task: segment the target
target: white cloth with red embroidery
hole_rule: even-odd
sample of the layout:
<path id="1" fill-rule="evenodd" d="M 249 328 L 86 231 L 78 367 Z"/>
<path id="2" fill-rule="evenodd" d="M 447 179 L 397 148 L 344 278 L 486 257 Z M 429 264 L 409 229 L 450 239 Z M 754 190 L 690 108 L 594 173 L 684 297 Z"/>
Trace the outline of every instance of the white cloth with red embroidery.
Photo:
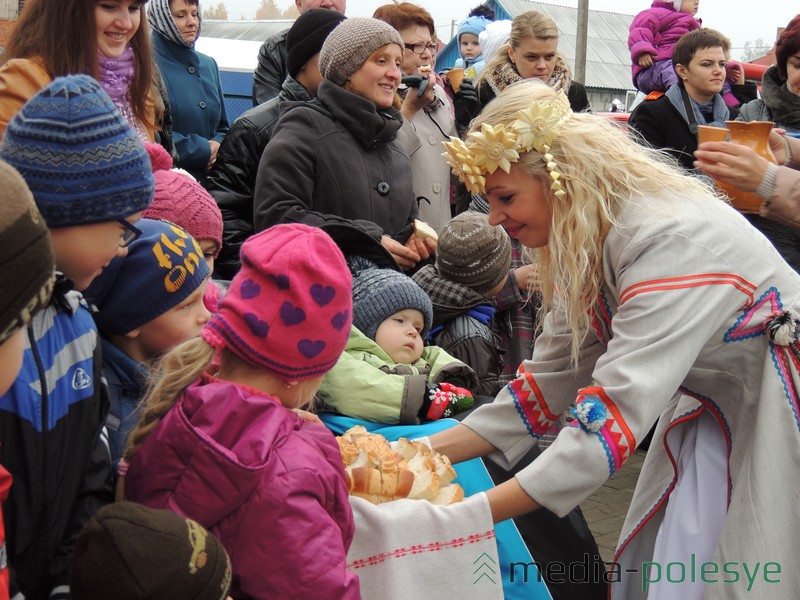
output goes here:
<path id="1" fill-rule="evenodd" d="M 457 598 L 461 600 L 491 600 L 504 598 L 491 511 L 485 493 L 478 493 L 452 505 L 439 507 L 426 501 L 402 499 L 376 506 L 359 497 L 350 496 L 356 527 L 355 536 L 347 556 L 347 569 L 358 575 L 363 600 L 392 600 Z"/>

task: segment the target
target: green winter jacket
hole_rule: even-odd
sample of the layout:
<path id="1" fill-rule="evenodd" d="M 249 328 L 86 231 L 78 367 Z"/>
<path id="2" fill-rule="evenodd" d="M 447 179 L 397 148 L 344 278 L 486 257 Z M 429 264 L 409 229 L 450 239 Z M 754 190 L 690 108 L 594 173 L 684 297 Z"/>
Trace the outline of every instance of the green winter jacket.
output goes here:
<path id="1" fill-rule="evenodd" d="M 324 378 L 319 391 L 319 396 L 324 402 L 323 410 L 339 413 L 351 417 L 388 424 L 420 424 L 419 414 L 428 391 L 426 384 L 434 384 L 446 381 L 474 391 L 479 383 L 473 369 L 456 359 L 437 346 L 425 346 L 421 359 L 410 365 L 395 363 L 377 343 L 363 334 L 356 327 L 352 327 L 345 350 L 333 368 Z"/>

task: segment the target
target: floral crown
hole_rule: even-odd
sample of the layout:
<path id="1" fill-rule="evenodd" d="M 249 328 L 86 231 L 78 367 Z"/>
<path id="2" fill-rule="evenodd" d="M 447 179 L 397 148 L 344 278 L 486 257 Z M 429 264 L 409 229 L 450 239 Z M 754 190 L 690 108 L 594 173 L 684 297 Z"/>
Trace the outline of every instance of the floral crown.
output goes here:
<path id="1" fill-rule="evenodd" d="M 483 123 L 479 132 L 470 132 L 465 141 L 453 136 L 449 142 L 444 142 L 447 152 L 443 153 L 454 174 L 464 183 L 471 194 L 485 194 L 485 175 L 493 173 L 498 167 L 509 174 L 511 162 L 518 162 L 520 153 L 535 149 L 542 154 L 552 181 L 551 189 L 559 199 L 565 195 L 560 180 L 561 176 L 550 150 L 550 145 L 557 137 L 561 127 L 573 114 L 565 94 L 560 91 L 553 101 L 531 101 L 530 105 L 517 113 L 517 118 L 508 130 L 504 125 L 493 126 Z"/>

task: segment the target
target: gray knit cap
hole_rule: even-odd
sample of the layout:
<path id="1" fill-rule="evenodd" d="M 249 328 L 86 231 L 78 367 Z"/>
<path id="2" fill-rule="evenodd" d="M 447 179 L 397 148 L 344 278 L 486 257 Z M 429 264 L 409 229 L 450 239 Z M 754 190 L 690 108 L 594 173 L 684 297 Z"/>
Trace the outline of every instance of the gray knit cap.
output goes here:
<path id="1" fill-rule="evenodd" d="M 375 51 L 389 44 L 396 44 L 403 50 L 405 46 L 400 35 L 395 29 L 385 22 L 371 18 L 349 18 L 338 25 L 327 37 L 320 52 L 319 65 L 322 76 L 337 85 L 342 86 L 361 66 Z"/>
<path id="2" fill-rule="evenodd" d="M 511 265 L 511 252 L 510 239 L 507 233 L 502 227 L 490 225 L 486 215 L 471 211 L 467 211 L 458 215 L 449 221 L 440 232 L 436 255 L 436 269 L 444 279 L 463 284 L 483 295 L 497 286 L 507 274 Z"/>
<path id="3" fill-rule="evenodd" d="M 424 328 L 421 333 L 422 339 L 426 338 L 433 319 L 432 303 L 429 297 L 409 276 L 392 269 L 379 268 L 369 260 L 359 257 L 348 258 L 348 265 L 353 275 L 353 325 L 373 341 L 381 323 L 392 315 L 406 309 L 415 309 L 420 311 L 424 318 Z"/>

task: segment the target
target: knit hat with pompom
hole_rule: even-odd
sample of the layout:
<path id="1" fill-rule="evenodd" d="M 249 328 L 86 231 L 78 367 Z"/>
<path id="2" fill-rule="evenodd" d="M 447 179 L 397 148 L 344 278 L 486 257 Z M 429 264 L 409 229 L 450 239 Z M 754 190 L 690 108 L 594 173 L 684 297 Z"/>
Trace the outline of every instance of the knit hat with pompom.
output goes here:
<path id="1" fill-rule="evenodd" d="M 215 201 L 207 191 L 186 171 L 172 168 L 172 159 L 165 149 L 157 144 L 145 144 L 153 168 L 155 183 L 155 193 L 153 201 L 149 208 L 143 212 L 142 216 L 149 219 L 169 221 L 183 228 L 198 242 L 209 240 L 216 244 L 215 259 L 221 249 L 223 224 L 221 212 Z"/>

